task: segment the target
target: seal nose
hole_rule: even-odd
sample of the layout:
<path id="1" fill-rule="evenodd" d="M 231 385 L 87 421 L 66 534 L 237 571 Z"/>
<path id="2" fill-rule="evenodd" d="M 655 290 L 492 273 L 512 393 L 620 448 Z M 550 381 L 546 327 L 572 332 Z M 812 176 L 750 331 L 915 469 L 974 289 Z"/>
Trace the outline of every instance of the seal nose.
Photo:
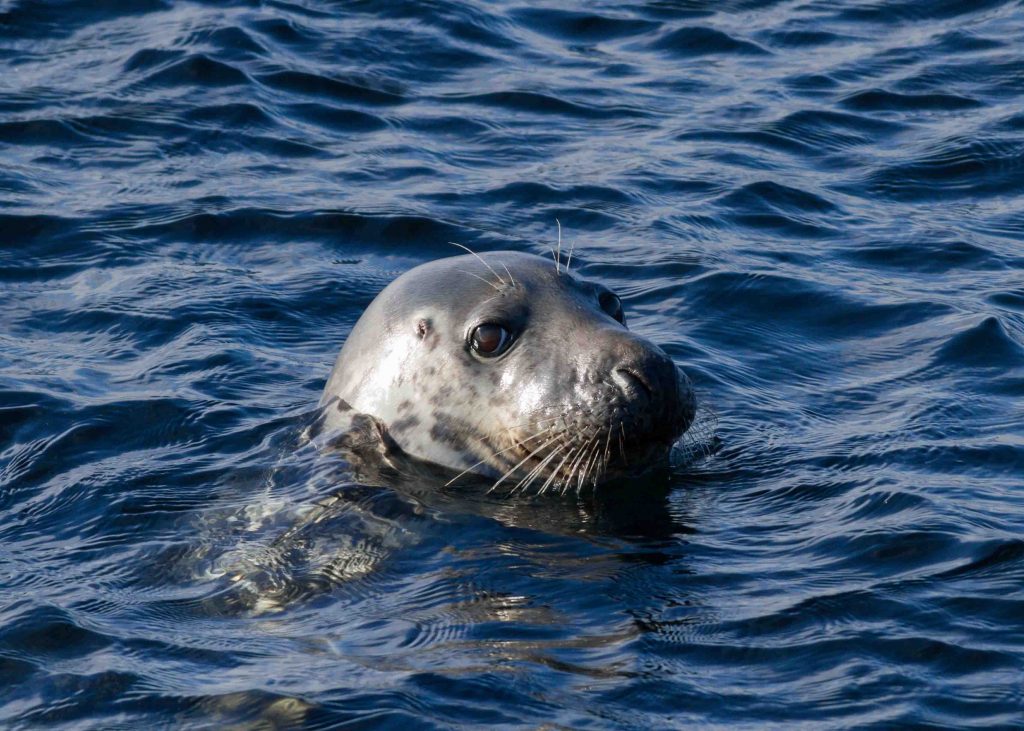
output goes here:
<path id="1" fill-rule="evenodd" d="M 626 396 L 641 396 L 651 400 L 661 400 L 667 398 L 674 398 L 677 384 L 675 364 L 665 353 L 648 341 L 629 333 L 622 334 L 616 333 L 618 341 L 611 349 L 611 378 Z"/>
<path id="2" fill-rule="evenodd" d="M 689 381 L 666 353 L 648 341 L 632 334 L 619 331 L 616 335 L 617 343 L 609 348 L 611 380 L 617 386 L 625 400 L 633 404 L 632 413 L 644 413 L 653 431 L 677 434 L 686 430 L 692 420 L 695 406 Z"/>
<path id="3" fill-rule="evenodd" d="M 649 400 L 653 395 L 653 389 L 648 379 L 637 368 L 620 366 L 613 370 L 612 375 L 613 379 L 622 391 L 627 394 L 642 395 Z"/>

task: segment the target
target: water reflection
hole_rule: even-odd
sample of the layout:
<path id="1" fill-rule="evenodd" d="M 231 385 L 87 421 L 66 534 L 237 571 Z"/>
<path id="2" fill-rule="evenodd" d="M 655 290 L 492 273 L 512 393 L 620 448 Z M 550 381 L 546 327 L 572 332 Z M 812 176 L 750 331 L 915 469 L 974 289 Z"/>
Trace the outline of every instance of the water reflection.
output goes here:
<path id="1" fill-rule="evenodd" d="M 599 489 L 561 495 L 529 495 L 489 490 L 491 483 L 469 475 L 446 487 L 455 473 L 393 452 L 384 459 L 382 450 L 364 444 L 355 452 L 323 447 L 323 443 L 295 444 L 296 450 L 264 483 L 294 485 L 298 480 L 320 495 L 292 505 L 265 492 L 259 504 L 247 505 L 220 519 L 226 524 L 250 520 L 249 532 L 257 529 L 262 541 L 228 548 L 210 572 L 223 575 L 232 587 L 212 600 L 221 612 L 229 606 L 252 612 L 284 611 L 291 604 L 337 590 L 345 594 L 345 585 L 362 580 L 372 584 L 374 571 L 412 550 L 452 550 L 450 545 L 442 546 L 446 532 L 458 532 L 463 559 L 468 550 L 499 553 L 506 559 L 533 565 L 538 571 L 583 580 L 592 575 L 605 579 L 613 575 L 616 561 L 670 562 L 680 559 L 678 537 L 692 533 L 696 516 L 687 513 L 689 506 L 677 500 L 670 511 L 671 475 L 668 467 L 633 480 L 610 483 Z M 495 533 L 493 522 L 523 539 L 488 545 Z M 512 612 L 514 604 L 493 604 L 495 611 Z M 469 550 L 466 541 L 477 535 L 481 545 Z M 296 473 L 296 465 L 304 465 L 307 474 Z"/>

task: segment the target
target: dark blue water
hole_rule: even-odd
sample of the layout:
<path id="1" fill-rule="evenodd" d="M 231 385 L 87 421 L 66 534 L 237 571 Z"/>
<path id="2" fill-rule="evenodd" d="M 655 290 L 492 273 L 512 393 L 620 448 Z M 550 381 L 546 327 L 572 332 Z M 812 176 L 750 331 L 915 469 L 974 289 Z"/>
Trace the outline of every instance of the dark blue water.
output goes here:
<path id="1" fill-rule="evenodd" d="M 230 2 L 0 0 L 0 719 L 4 728 L 551 728 L 1024 726 L 1024 4 L 995 0 L 543 3 L 278 0 Z M 719 453 L 674 473 L 665 491 L 600 501 L 505 499 L 357 483 L 339 462 L 302 442 L 335 354 L 367 302 L 401 270 L 457 251 L 447 242 L 544 253 L 560 219 L 583 273 L 622 292 L 632 328 L 665 345 L 718 415 Z"/>

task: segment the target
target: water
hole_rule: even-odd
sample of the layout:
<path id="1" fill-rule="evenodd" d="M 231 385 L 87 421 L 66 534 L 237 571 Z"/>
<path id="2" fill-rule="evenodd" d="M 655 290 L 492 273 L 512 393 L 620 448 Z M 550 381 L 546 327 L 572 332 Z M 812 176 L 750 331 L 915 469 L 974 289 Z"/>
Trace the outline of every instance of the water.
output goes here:
<path id="1" fill-rule="evenodd" d="M 1010 1 L 533 3 L 282 0 L 227 3 L 0 0 L 0 726 L 80 728 L 550 728 L 1022 726 L 1024 707 L 1024 5 Z M 661 493 L 609 496 L 602 502 L 506 500 L 398 485 L 365 485 L 301 440 L 336 352 L 366 303 L 401 270 L 456 251 L 447 242 L 544 253 L 558 218 L 576 247 L 580 270 L 623 294 L 632 327 L 665 346 L 719 415 L 719 453 L 673 475 Z"/>

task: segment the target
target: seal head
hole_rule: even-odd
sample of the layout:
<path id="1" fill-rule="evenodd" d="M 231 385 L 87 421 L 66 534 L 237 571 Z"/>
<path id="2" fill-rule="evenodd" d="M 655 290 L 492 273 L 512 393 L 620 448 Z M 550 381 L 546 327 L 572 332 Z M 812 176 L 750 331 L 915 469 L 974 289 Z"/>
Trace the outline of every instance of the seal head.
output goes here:
<path id="1" fill-rule="evenodd" d="M 321 399 L 327 428 L 373 435 L 387 451 L 400 452 L 459 472 L 474 473 L 515 489 L 577 489 L 641 471 L 666 458 L 672 445 L 692 423 L 697 405 L 688 378 L 659 347 L 628 329 L 620 299 L 604 285 L 583 279 L 538 256 L 512 251 L 444 258 L 409 270 L 386 287 L 361 316 L 340 352 Z"/>

